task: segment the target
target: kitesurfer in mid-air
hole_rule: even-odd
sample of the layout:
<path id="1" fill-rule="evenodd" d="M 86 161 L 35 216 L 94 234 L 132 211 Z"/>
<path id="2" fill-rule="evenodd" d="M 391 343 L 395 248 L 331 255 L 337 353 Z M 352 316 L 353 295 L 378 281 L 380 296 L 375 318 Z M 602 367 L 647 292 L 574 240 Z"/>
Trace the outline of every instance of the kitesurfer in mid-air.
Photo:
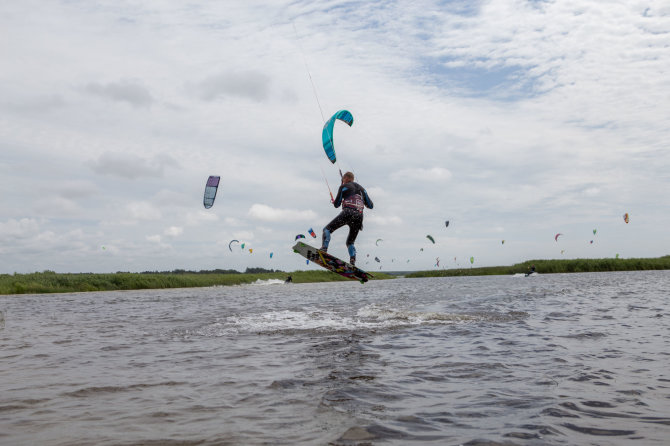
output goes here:
<path id="1" fill-rule="evenodd" d="M 356 250 L 354 244 L 359 231 L 363 229 L 363 214 L 364 206 L 372 210 L 373 204 L 364 188 L 354 181 L 354 174 L 351 172 L 346 172 L 342 177 L 342 183 L 333 202 L 335 208 L 342 206 L 342 211 L 323 229 L 321 250 L 327 252 L 332 232 L 345 225 L 349 225 L 349 233 L 346 240 L 346 244 L 350 257 L 350 263 L 355 266 L 356 254 Z"/>

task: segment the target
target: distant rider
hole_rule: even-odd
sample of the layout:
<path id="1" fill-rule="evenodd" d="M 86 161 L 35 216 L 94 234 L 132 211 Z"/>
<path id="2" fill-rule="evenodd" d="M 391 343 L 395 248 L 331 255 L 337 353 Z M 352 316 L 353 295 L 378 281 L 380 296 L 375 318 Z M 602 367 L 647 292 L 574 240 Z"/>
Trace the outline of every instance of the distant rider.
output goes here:
<path id="1" fill-rule="evenodd" d="M 363 214 L 364 206 L 372 210 L 373 204 L 364 188 L 354 181 L 354 174 L 351 172 L 346 172 L 342 177 L 342 183 L 333 202 L 335 208 L 342 206 L 342 211 L 323 229 L 321 250 L 327 252 L 332 232 L 345 225 L 349 225 L 349 233 L 346 240 L 346 244 L 350 257 L 350 263 L 355 266 L 356 256 L 356 250 L 354 244 L 359 231 L 363 229 Z"/>

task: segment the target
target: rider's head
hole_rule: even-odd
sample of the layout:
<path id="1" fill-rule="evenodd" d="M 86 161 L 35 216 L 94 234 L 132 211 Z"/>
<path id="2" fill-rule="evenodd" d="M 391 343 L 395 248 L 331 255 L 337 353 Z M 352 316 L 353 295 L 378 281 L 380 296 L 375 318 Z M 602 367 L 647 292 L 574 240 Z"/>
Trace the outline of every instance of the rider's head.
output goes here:
<path id="1" fill-rule="evenodd" d="M 342 183 L 347 183 L 353 181 L 354 181 L 354 174 L 351 172 L 346 172 L 342 177 Z"/>

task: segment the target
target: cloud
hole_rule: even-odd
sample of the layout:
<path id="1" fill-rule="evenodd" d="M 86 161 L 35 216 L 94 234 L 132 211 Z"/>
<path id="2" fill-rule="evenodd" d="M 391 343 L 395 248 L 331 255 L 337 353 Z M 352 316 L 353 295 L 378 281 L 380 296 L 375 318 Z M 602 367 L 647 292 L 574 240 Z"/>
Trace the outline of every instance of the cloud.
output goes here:
<path id="1" fill-rule="evenodd" d="M 200 98 L 207 101 L 211 101 L 227 97 L 239 97 L 249 99 L 258 102 L 262 102 L 268 99 L 269 93 L 270 78 L 265 74 L 255 71 L 250 71 L 232 72 L 223 73 L 209 77 L 203 80 L 196 85 L 196 89 Z"/>
<path id="2" fill-rule="evenodd" d="M 116 176 L 133 180 L 145 177 L 162 177 L 166 166 L 173 167 L 179 165 L 170 155 L 161 155 L 148 159 L 130 153 L 116 152 L 105 152 L 95 160 L 87 163 L 96 173 L 107 175 Z"/>
<path id="3" fill-rule="evenodd" d="M 262 204 L 253 204 L 248 212 L 248 215 L 253 218 L 264 221 L 274 222 L 287 221 L 297 221 L 314 220 L 316 217 L 316 213 L 310 210 L 301 211 L 289 209 L 278 209 Z"/>
<path id="4" fill-rule="evenodd" d="M 10 238 L 16 238 L 18 239 L 34 237 L 39 231 L 39 224 L 36 219 L 30 218 L 24 218 L 20 219 L 10 219 L 5 222 L 0 222 L 0 240 L 6 240 Z"/>
<path id="5" fill-rule="evenodd" d="M 170 227 L 165 229 L 164 233 L 166 236 L 175 237 L 181 235 L 183 232 L 183 227 L 172 226 Z"/>
<path id="6" fill-rule="evenodd" d="M 69 180 L 62 183 L 54 185 L 54 190 L 62 197 L 68 199 L 76 199 L 87 198 L 99 194 L 100 192 L 99 188 L 91 181 L 83 180 Z"/>
<path id="7" fill-rule="evenodd" d="M 162 214 L 160 210 L 156 207 L 150 203 L 145 201 L 136 201 L 128 203 L 125 207 L 126 211 L 125 216 L 133 220 L 144 220 L 148 221 L 155 220 L 159 220 L 162 218 Z"/>
<path id="8" fill-rule="evenodd" d="M 90 83 L 84 87 L 84 91 L 92 95 L 118 102 L 124 102 L 135 107 L 149 107 L 155 102 L 148 89 L 136 81 L 120 81 L 105 84 L 97 83 Z"/>
<path id="9" fill-rule="evenodd" d="M 451 179 L 452 175 L 449 170 L 439 167 L 433 167 L 431 168 L 410 168 L 397 171 L 393 174 L 393 178 L 398 181 L 407 180 L 425 182 L 445 182 Z"/>
<path id="10" fill-rule="evenodd" d="M 48 94 L 48 95 L 29 97 L 22 100 L 15 100 L 7 105 L 9 108 L 20 112 L 46 112 L 57 109 L 63 108 L 66 104 L 62 96 L 57 94 Z"/>

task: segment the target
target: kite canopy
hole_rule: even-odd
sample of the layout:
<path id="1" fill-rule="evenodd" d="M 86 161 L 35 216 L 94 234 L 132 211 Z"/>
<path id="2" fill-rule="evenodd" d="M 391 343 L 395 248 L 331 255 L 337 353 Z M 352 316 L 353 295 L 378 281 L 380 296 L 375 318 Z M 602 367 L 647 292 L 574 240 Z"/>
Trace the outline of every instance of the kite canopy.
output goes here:
<path id="1" fill-rule="evenodd" d="M 378 239 L 377 239 L 375 243 L 377 247 L 378 246 L 380 246 L 377 244 L 381 241 L 382 241 L 384 240 L 380 238 Z"/>
<path id="2" fill-rule="evenodd" d="M 230 246 L 234 243 L 238 243 L 239 245 L 239 241 L 237 240 L 232 240 L 230 241 L 228 246 L 230 251 L 232 252 L 232 246 Z"/>
<path id="3" fill-rule="evenodd" d="M 627 213 L 626 212 L 623 216 L 623 218 L 626 224 L 630 223 L 629 222 L 629 214 Z"/>
<path id="4" fill-rule="evenodd" d="M 435 244 L 435 240 L 434 239 L 431 235 L 427 235 L 426 238 L 427 238 L 434 244 Z"/>
<path id="5" fill-rule="evenodd" d="M 445 221 L 445 227 L 448 227 L 449 225 L 449 220 Z"/>
<path id="6" fill-rule="evenodd" d="M 379 263 L 382 261 L 377 257 L 375 257 L 375 261 Z"/>
<path id="7" fill-rule="evenodd" d="M 310 235 L 314 238 L 318 237 L 317 236 L 313 229 L 311 227 L 308 231 Z"/>
<path id="8" fill-rule="evenodd" d="M 474 257 L 472 257 L 474 256 L 470 257 L 470 263 L 473 264 L 474 262 Z"/>
<path id="9" fill-rule="evenodd" d="M 555 236 L 555 241 L 557 242 L 559 236 L 564 235 L 561 233 L 557 233 Z"/>
<path id="10" fill-rule="evenodd" d="M 297 240 L 301 238 L 305 238 L 305 235 L 301 234 L 297 234 L 295 237 L 295 240 Z"/>
<path id="11" fill-rule="evenodd" d="M 333 139 L 333 130 L 335 122 L 338 119 L 350 126 L 353 124 L 353 116 L 348 110 L 340 110 L 331 117 L 324 125 L 322 133 L 322 144 L 325 152 L 332 163 L 336 163 L 336 156 Z"/>
<path id="12" fill-rule="evenodd" d="M 220 179 L 220 176 L 209 176 L 206 185 L 204 193 L 203 203 L 205 208 L 208 209 L 213 206 L 217 191 Z"/>
<path id="13" fill-rule="evenodd" d="M 596 235 L 597 231 L 597 229 L 593 229 L 593 234 Z"/>

